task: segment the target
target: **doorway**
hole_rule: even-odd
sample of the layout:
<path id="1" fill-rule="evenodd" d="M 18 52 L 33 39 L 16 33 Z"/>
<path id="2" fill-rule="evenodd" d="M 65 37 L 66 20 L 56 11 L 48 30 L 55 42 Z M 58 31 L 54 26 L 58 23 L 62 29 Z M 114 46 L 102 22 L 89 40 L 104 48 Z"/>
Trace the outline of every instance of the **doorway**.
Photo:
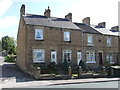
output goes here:
<path id="1" fill-rule="evenodd" d="M 52 50 L 51 53 L 51 62 L 53 62 L 57 63 L 57 57 L 56 50 Z"/>
<path id="2" fill-rule="evenodd" d="M 102 56 L 102 52 L 99 52 L 99 65 L 102 65 L 103 63 Z"/>
<path id="3" fill-rule="evenodd" d="M 77 54 L 77 62 L 78 66 L 80 62 L 82 58 L 82 56 L 81 51 L 78 51 Z"/>

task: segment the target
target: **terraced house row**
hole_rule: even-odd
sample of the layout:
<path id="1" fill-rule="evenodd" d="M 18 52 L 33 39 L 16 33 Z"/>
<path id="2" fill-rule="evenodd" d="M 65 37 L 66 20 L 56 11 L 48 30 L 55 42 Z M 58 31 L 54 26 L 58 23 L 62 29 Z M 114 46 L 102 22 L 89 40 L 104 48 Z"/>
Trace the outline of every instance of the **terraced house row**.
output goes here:
<path id="1" fill-rule="evenodd" d="M 17 65 L 24 71 L 30 74 L 34 71 L 33 70 L 31 65 L 34 63 L 44 66 L 50 63 L 50 62 L 54 62 L 58 65 L 66 60 L 74 66 L 76 66 L 79 64 L 80 60 L 83 60 L 88 66 L 92 68 L 100 66 L 103 66 L 105 61 L 107 60 L 108 61 L 112 64 L 117 64 L 119 63 L 118 58 L 118 26 L 107 29 L 105 27 L 105 22 L 100 23 L 97 25 L 91 25 L 90 22 L 90 17 L 84 18 L 82 22 L 83 23 L 80 23 L 72 22 L 72 13 L 70 13 L 63 18 L 51 17 L 51 11 L 49 8 L 45 10 L 44 15 L 26 14 L 25 11 L 25 5 L 22 5 L 20 11 L 20 19 L 18 31 L 17 42 Z"/>

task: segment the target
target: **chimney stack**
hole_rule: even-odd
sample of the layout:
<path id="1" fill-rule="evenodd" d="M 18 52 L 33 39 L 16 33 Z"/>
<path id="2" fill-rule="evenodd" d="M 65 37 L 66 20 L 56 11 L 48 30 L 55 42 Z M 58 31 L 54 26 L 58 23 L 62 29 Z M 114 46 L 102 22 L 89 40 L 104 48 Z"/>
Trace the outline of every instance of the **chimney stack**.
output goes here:
<path id="1" fill-rule="evenodd" d="M 83 19 L 82 22 L 87 25 L 90 25 L 90 17 L 87 17 Z"/>
<path id="2" fill-rule="evenodd" d="M 51 10 L 49 9 L 49 5 L 47 11 L 45 8 L 44 16 L 50 17 L 51 15 Z"/>
<path id="3" fill-rule="evenodd" d="M 110 28 L 112 29 L 110 30 L 119 31 L 119 26 L 115 26 Z"/>
<path id="4" fill-rule="evenodd" d="M 72 22 L 72 13 L 68 13 L 65 17 L 65 19 L 67 19 Z"/>
<path id="5" fill-rule="evenodd" d="M 103 26 L 101 27 L 106 28 L 106 22 L 101 22 L 97 24 L 99 25 L 97 26 Z"/>
<path id="6" fill-rule="evenodd" d="M 20 16 L 26 15 L 25 14 L 25 5 L 23 3 L 20 10 Z"/>

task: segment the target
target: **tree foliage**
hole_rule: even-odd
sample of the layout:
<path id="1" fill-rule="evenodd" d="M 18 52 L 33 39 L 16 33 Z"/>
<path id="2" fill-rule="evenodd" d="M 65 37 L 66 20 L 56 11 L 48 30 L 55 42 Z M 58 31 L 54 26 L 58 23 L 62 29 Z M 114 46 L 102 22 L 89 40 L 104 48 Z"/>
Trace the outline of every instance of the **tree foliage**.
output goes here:
<path id="1" fill-rule="evenodd" d="M 2 41 L 0 39 L 0 53 L 2 50 Z"/>
<path id="2" fill-rule="evenodd" d="M 2 50 L 5 50 L 7 54 L 15 54 L 16 53 L 15 42 L 13 37 L 5 36 L 3 37 L 2 38 Z"/>

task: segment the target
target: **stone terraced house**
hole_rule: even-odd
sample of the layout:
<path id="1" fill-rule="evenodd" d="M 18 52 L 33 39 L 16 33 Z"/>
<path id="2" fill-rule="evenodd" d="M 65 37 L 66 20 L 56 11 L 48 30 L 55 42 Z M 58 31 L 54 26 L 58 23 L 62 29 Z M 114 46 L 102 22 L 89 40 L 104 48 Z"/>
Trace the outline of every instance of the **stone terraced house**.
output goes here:
<path id="1" fill-rule="evenodd" d="M 110 30 L 105 28 L 105 22 L 100 23 L 97 25 L 90 25 L 90 17 L 88 17 L 83 19 L 83 23 L 75 23 L 77 26 L 81 28 L 83 33 L 82 40 L 83 44 L 81 45 L 83 45 L 82 52 L 82 58 L 88 65 L 93 67 L 95 68 L 96 66 L 100 66 L 104 65 L 105 61 L 109 61 L 111 64 L 115 64 L 119 63 L 118 56 L 118 28 L 113 29 L 112 27 Z"/>
<path id="2" fill-rule="evenodd" d="M 50 62 L 54 62 L 59 65 L 60 64 L 66 60 L 70 63 L 73 67 L 78 65 L 81 59 L 90 67 L 95 66 L 104 65 L 104 60 L 106 60 L 106 59 L 112 63 L 118 63 L 117 59 L 118 47 L 118 36 L 114 33 L 112 31 L 108 31 L 111 33 L 116 35 L 107 34 L 100 31 L 101 28 L 97 28 L 90 25 L 90 18 L 88 17 L 84 19 L 83 18 L 83 23 L 73 23 L 72 20 L 72 13 L 70 13 L 63 18 L 51 17 L 51 12 L 49 8 L 45 10 L 44 15 L 26 14 L 25 13 L 25 5 L 22 5 L 20 11 L 20 19 L 18 31 L 17 42 L 17 64 L 21 69 L 27 73 L 31 74 L 35 71 L 32 66 L 33 63 L 38 64 L 44 66 L 48 65 Z M 98 27 L 102 26 L 101 23 Z M 102 27 L 102 29 L 106 30 L 106 29 Z"/>

